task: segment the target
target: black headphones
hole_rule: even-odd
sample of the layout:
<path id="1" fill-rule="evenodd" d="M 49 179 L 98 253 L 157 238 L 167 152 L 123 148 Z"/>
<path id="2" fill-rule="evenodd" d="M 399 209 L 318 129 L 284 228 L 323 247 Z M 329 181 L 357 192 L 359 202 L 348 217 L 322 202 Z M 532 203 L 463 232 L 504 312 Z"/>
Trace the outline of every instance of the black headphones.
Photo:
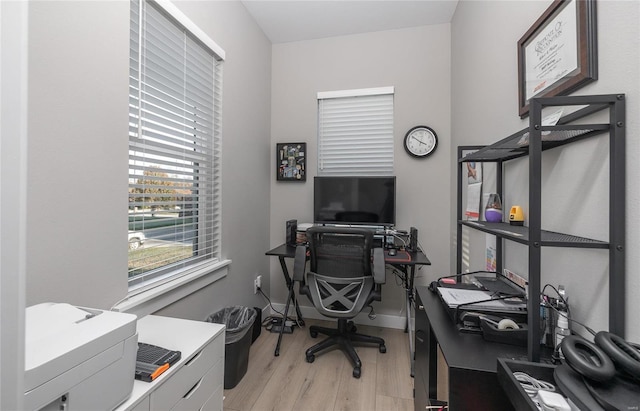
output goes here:
<path id="1" fill-rule="evenodd" d="M 587 378 L 596 381 L 608 381 L 616 375 L 616 369 L 625 372 L 627 376 L 640 380 L 640 345 L 629 343 L 617 335 L 600 330 L 594 337 L 594 343 L 575 335 L 571 335 L 564 338 L 561 343 L 561 349 L 567 364 L 577 372 Z"/>

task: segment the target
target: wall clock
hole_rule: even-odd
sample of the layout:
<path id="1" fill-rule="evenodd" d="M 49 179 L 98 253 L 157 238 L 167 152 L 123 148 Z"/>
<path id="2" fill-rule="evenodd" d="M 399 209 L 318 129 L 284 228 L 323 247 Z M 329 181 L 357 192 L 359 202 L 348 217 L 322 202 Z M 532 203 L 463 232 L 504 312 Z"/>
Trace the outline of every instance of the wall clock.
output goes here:
<path id="1" fill-rule="evenodd" d="M 417 158 L 425 158 L 433 153 L 437 146 L 437 136 L 434 130 L 426 126 L 415 126 L 406 133 L 404 141 L 404 147 L 408 154 Z"/>

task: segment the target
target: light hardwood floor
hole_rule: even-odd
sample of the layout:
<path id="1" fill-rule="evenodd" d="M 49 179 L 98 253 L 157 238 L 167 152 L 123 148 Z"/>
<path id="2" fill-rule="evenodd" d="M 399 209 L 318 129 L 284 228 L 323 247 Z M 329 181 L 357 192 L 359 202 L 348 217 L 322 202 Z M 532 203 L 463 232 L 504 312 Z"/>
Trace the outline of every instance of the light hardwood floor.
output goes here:
<path id="1" fill-rule="evenodd" d="M 380 354 L 376 345 L 356 348 L 362 362 L 362 373 L 359 379 L 353 378 L 351 363 L 339 348 L 319 354 L 313 363 L 306 363 L 304 351 L 325 337 L 321 333 L 315 340 L 309 336 L 308 326 L 314 324 L 333 326 L 330 322 L 307 320 L 305 328 L 295 328 L 293 334 L 284 334 L 279 357 L 273 356 L 278 335 L 262 329 L 261 335 L 251 346 L 247 373 L 235 388 L 225 391 L 224 411 L 270 410 L 279 411 L 317 410 L 338 411 L 375 411 L 413 410 L 413 379 L 410 374 L 408 336 L 401 330 L 358 325 L 358 332 L 379 336 L 385 339 L 387 350 L 386 354 Z"/>

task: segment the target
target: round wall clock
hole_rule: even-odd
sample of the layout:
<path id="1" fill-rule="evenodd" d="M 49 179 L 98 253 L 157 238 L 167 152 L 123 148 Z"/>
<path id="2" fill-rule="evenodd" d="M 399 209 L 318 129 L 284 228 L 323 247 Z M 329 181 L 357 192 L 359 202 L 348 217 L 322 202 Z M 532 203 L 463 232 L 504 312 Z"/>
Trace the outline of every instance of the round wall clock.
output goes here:
<path id="1" fill-rule="evenodd" d="M 408 154 L 417 158 L 425 158 L 434 152 L 437 146 L 437 136 L 434 130 L 426 126 L 415 126 L 406 133 L 404 141 L 404 147 Z"/>

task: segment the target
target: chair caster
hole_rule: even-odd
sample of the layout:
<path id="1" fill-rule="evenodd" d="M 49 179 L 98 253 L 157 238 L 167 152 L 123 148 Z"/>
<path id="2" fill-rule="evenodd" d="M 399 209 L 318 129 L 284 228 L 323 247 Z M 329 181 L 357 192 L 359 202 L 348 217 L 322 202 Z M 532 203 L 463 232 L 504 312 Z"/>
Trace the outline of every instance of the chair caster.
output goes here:
<path id="1" fill-rule="evenodd" d="M 318 334 L 318 332 L 314 330 L 311 330 L 310 328 L 310 336 L 313 338 L 317 338 Z"/>
<path id="2" fill-rule="evenodd" d="M 385 352 L 386 354 L 386 346 L 383 344 L 382 343 L 379 347 L 379 352 L 384 354 Z"/>
<path id="3" fill-rule="evenodd" d="M 352 374 L 354 378 L 360 378 L 361 374 L 361 368 L 359 367 L 355 367 Z"/>
<path id="4" fill-rule="evenodd" d="M 315 359 L 315 355 L 313 354 L 307 354 L 306 357 L 306 361 L 309 363 L 313 363 Z"/>

